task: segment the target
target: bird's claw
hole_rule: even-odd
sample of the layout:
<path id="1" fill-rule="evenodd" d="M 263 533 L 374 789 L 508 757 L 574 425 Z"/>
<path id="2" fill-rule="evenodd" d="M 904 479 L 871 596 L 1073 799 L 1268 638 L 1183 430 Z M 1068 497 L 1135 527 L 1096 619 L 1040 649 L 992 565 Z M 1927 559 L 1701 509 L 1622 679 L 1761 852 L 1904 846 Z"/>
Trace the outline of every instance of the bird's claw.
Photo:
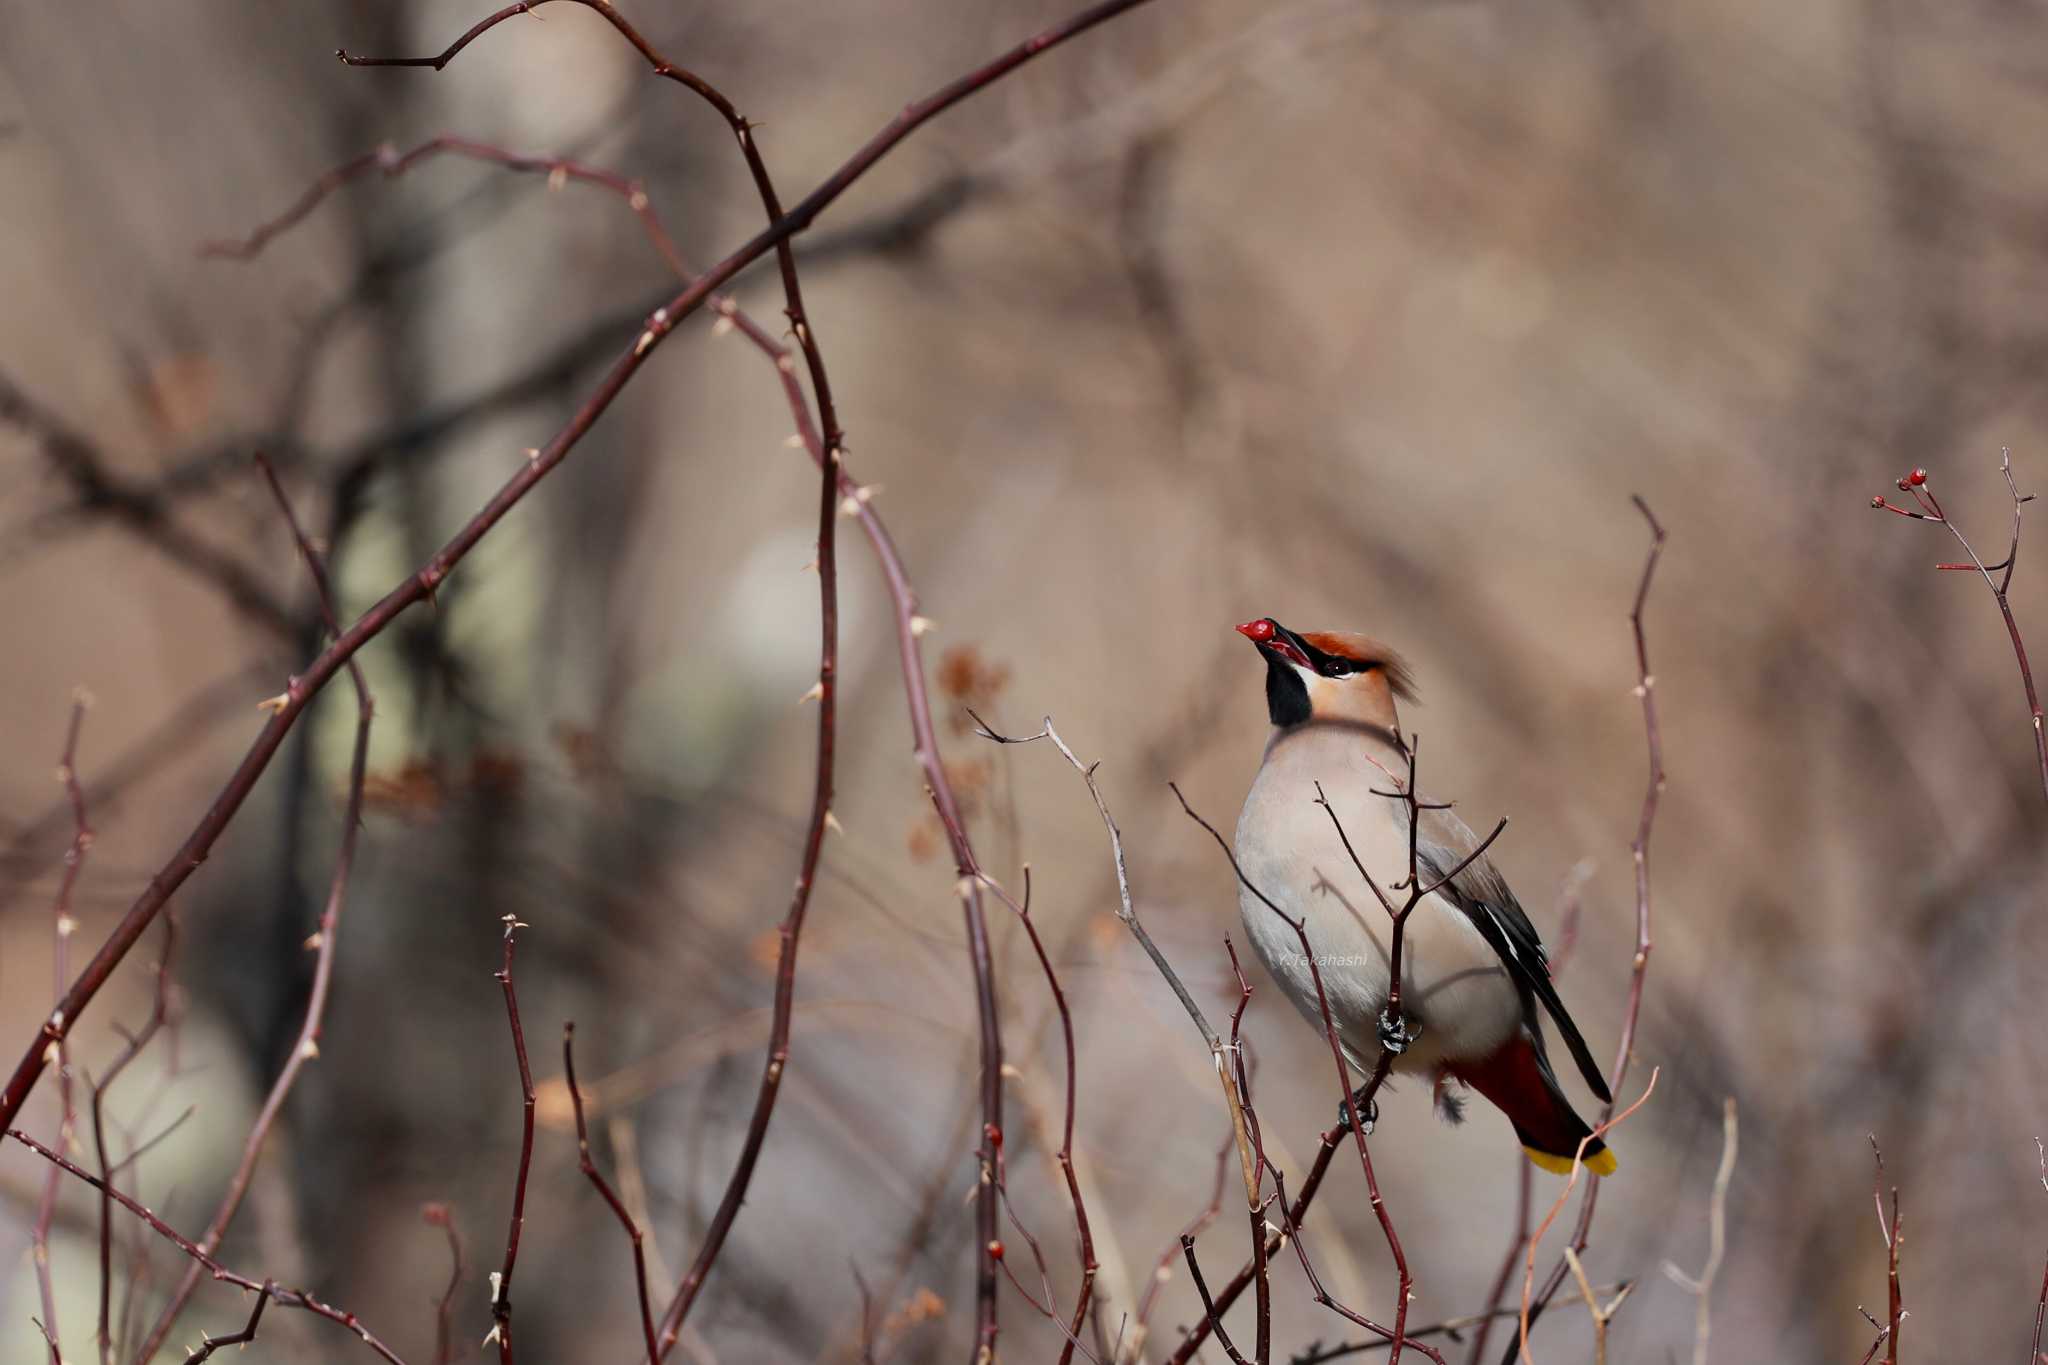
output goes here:
<path id="1" fill-rule="evenodd" d="M 1348 1101 L 1340 1102 L 1337 1130 L 1339 1134 L 1351 1131 L 1354 1125 L 1354 1105 L 1364 1097 L 1366 1088 L 1362 1086 Z M 1365 1101 L 1362 1130 L 1363 1135 L 1370 1136 L 1373 1132 L 1379 1116 L 1376 1099 Z"/>
<path id="2" fill-rule="evenodd" d="M 1403 1053 L 1419 1034 L 1419 1030 L 1411 1032 L 1404 1020 L 1397 1019 L 1384 1010 L 1378 1020 L 1378 1034 L 1382 1049 L 1397 1056 Z"/>

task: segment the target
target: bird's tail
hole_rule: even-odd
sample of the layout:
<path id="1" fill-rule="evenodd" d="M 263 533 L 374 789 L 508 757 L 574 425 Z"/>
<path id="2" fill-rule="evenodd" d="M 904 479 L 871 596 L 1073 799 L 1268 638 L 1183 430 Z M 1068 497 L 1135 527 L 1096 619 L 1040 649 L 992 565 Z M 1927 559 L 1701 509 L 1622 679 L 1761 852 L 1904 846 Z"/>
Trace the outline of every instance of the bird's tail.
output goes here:
<path id="1" fill-rule="evenodd" d="M 1508 1043 L 1480 1062 L 1460 1064 L 1450 1069 L 1457 1078 L 1470 1085 L 1508 1117 L 1529 1159 L 1544 1170 L 1568 1175 L 1580 1145 L 1592 1132 L 1564 1096 L 1539 1042 L 1528 1030 L 1522 1030 Z M 1584 1146 L 1583 1165 L 1596 1175 L 1612 1175 L 1617 1167 L 1616 1157 L 1596 1136 Z"/>

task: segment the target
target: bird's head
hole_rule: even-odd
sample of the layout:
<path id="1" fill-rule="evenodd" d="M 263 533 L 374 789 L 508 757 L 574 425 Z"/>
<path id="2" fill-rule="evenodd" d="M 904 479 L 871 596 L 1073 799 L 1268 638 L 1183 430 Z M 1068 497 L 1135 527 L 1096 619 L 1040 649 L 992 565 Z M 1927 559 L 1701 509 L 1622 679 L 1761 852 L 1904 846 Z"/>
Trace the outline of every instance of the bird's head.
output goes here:
<path id="1" fill-rule="evenodd" d="M 1295 633 L 1267 616 L 1236 626 L 1237 631 L 1253 642 L 1267 664 L 1267 697 L 1270 717 L 1275 727 L 1288 728 L 1317 720 L 1365 725 L 1390 731 L 1398 730 L 1395 699 L 1414 700 L 1412 680 L 1404 662 L 1388 647 L 1366 636 L 1345 632 Z"/>

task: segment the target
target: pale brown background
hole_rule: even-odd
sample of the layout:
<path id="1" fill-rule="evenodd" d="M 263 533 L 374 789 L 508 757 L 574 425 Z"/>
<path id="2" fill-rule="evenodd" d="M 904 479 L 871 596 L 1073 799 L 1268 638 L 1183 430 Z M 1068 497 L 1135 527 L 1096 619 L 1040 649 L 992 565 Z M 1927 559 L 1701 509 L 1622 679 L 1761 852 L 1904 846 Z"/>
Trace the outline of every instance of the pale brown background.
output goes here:
<path id="1" fill-rule="evenodd" d="M 1991 554 L 2003 552 L 2002 444 L 2027 488 L 2048 486 L 2040 366 L 2048 340 L 2048 30 L 2029 4 L 1195 3 L 1159 0 L 949 114 L 845 198 L 802 246 L 811 301 L 861 477 L 872 481 L 946 646 L 1008 671 L 991 718 L 1025 731 L 1047 712 L 1102 773 L 1153 932 L 1220 1012 L 1236 901 L 1225 865 L 1164 784 L 1227 826 L 1265 737 L 1258 664 L 1228 626 L 1255 613 L 1393 640 L 1419 673 L 1426 782 L 1478 824 L 1514 817 L 1497 855 L 1548 936 L 1570 870 L 1592 863 L 1564 991 L 1602 1056 L 1614 1047 L 1633 932 L 1627 851 L 1644 772 L 1625 615 L 1646 538 L 1627 495 L 1650 497 L 1673 537 L 1649 616 L 1673 782 L 1656 836 L 1657 939 L 1635 1077 L 1664 1067 L 1656 1098 L 1621 1134 L 1588 1272 L 1642 1283 L 1613 1326 L 1612 1359 L 1690 1357 L 1694 1303 L 1659 1267 L 1699 1268 L 1724 1095 L 1743 1126 L 1713 1344 L 1721 1360 L 1853 1360 L 1885 1291 L 1866 1133 L 1904 1189 L 1909 1358 L 2023 1355 L 2048 1236 L 2041 1180 L 2044 812 L 2010 650 L 1982 584 L 1931 572 L 1947 537 L 1864 507 L 1916 463 Z M 426 1360 L 446 1252 L 417 1207 L 449 1200 L 482 1268 L 498 1259 L 517 1139 L 517 1092 L 495 983 L 497 917 L 524 918 L 523 1001 L 544 1078 L 570 1015 L 590 1074 L 636 1134 L 663 1259 L 684 1263 L 726 1178 L 758 1076 L 773 943 L 809 798 L 813 478 L 760 356 L 692 322 L 551 481 L 366 660 L 378 690 L 377 775 L 438 761 L 433 798 L 369 818 L 328 1033 L 226 1255 L 352 1306 L 413 1360 Z M 664 282 L 629 213 L 598 193 L 450 162 L 349 190 L 251 266 L 198 261 L 195 243 L 252 227 L 345 155 L 450 130 L 640 174 L 691 256 L 715 258 L 758 225 L 729 135 L 586 13 L 563 6 L 505 25 L 443 73 L 343 70 L 331 49 L 433 50 L 483 12 L 464 4 L 50 6 L 0 5 L 0 372 L 142 484 L 214 451 L 222 474 L 172 515 L 303 615 L 304 576 L 245 456 L 266 447 L 317 525 L 324 481 L 361 442 L 387 457 L 336 566 L 351 611 L 397 581 L 559 424 Z M 803 945 L 795 1055 L 760 1177 L 693 1325 L 699 1359 L 848 1359 L 858 1343 L 856 1263 L 892 1313 L 929 1288 L 945 1312 L 891 1338 L 899 1361 L 965 1357 L 971 1312 L 973 1003 L 949 866 L 933 855 L 873 559 L 847 535 L 841 821 Z M 94 691 L 82 766 L 100 831 L 82 891 L 89 946 L 198 816 L 311 637 L 282 638 L 142 538 L 78 504 L 34 438 L 0 432 L 2 1010 L 10 1059 L 48 1003 L 48 907 L 66 831 L 50 778 L 73 685 Z M 1223 1120 L 1198 1040 L 1115 922 L 1106 848 L 1078 778 L 1047 749 L 995 752 L 948 729 L 991 867 L 1028 862 L 1081 1032 L 1080 1139 L 1115 1310 L 1208 1194 Z M 200 1227 L 295 1016 L 300 949 L 335 842 L 350 707 L 330 696 L 184 894 L 185 1074 L 154 1112 L 203 1107 L 150 1161 L 144 1192 L 183 1227 Z M 651 38 L 734 95 L 792 199 L 908 100 L 1063 13 L 1059 4 L 634 5 Z M 1413 1086 L 1390 1098 L 1375 1151 L 1418 1275 L 1419 1322 L 1476 1308 L 1504 1248 L 1516 1170 L 1506 1126 L 1482 1105 L 1454 1131 Z M 626 1359 L 634 1352 L 625 1244 L 575 1170 L 556 1107 L 539 1148 L 517 1307 L 531 1359 Z M 998 921 L 1016 1198 L 1073 1292 L 1067 1213 L 1028 1102 L 1055 1116 L 1062 1068 L 1042 982 L 1015 925 Z M 1297 1172 L 1335 1104 L 1320 1046 L 1264 989 L 1248 1014 L 1267 1133 Z M 1309 1233 L 1339 1297 L 1384 1315 L 1394 1282 L 1354 1164 L 1340 1161 Z M 0 1157 L 0 1359 L 43 1359 L 25 1247 L 39 1167 Z M 90 1357 L 90 1205 L 73 1191 L 56 1264 L 68 1350 Z M 364 1359 L 344 1332 L 276 1312 L 246 1359 Z M 78 1035 L 89 1067 L 145 1007 L 153 937 Z M 1280 1349 L 1343 1334 L 1287 1263 L 1276 1275 Z M 2046 545 L 2024 549 L 2014 599 L 2048 651 Z M 520 398 L 406 444 L 395 435 L 550 366 Z M 1056 1338 L 1006 1290 L 1005 1353 L 1046 1359 Z M 206 1289 L 174 1345 L 241 1322 L 238 1296 Z M 1589 1359 L 1583 1311 L 1541 1329 L 1539 1360 Z M 457 1302 L 465 1351 L 488 1326 L 480 1273 Z M 1202 1240 L 1215 1279 L 1242 1254 L 1241 1219 Z M 179 743 L 115 791 L 124 755 L 164 733 Z M 1199 1312 L 1177 1267 L 1157 1328 Z M 471 782 L 477 755 L 519 764 L 518 782 Z M 757 272 L 741 298 L 772 322 L 780 296 Z"/>

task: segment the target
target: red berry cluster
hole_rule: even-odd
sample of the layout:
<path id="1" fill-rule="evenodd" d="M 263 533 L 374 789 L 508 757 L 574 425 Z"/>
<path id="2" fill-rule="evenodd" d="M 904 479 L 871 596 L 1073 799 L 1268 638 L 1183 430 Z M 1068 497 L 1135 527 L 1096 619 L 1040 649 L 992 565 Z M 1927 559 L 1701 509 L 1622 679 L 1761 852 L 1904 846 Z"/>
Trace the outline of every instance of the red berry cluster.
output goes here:
<path id="1" fill-rule="evenodd" d="M 1924 468 L 1917 467 L 1895 481 L 1898 491 L 1911 494 L 1920 511 L 1891 502 L 1882 494 L 1873 497 L 1870 504 L 1873 509 L 1886 510 L 1917 519 L 1943 520 L 1939 505 L 1927 489 L 1928 475 Z"/>

